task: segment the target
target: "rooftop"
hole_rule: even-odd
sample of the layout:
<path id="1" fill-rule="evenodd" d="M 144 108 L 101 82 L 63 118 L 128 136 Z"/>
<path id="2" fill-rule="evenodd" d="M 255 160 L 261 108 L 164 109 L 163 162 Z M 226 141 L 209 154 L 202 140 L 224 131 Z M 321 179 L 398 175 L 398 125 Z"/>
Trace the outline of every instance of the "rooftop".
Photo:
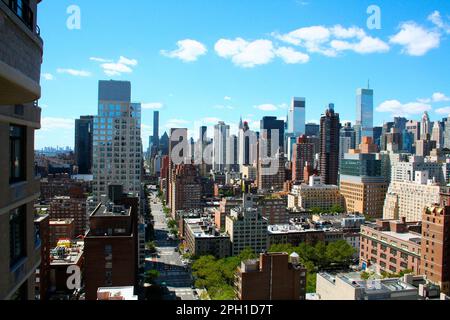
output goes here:
<path id="1" fill-rule="evenodd" d="M 60 266 L 69 265 L 73 265 L 78 264 L 78 262 L 83 255 L 84 249 L 84 241 L 66 241 L 64 246 L 62 241 L 58 247 L 54 248 L 50 252 L 50 256 L 51 266 L 55 266 L 62 265 Z"/>
<path id="2" fill-rule="evenodd" d="M 191 230 L 192 234 L 197 238 L 210 238 L 227 237 L 227 236 L 218 232 L 213 224 L 210 219 L 206 218 L 199 218 L 195 219 L 185 219 L 185 221 L 187 228 Z"/>
<path id="3" fill-rule="evenodd" d="M 132 287 L 110 287 L 98 288 L 97 295 L 97 300 L 138 300 L 138 298 L 134 293 L 134 287 L 130 286 Z"/>
<path id="4" fill-rule="evenodd" d="M 284 234 L 305 233 L 314 233 L 314 232 L 318 233 L 325 232 L 340 231 L 339 229 L 335 228 L 324 228 L 318 229 L 312 228 L 308 228 L 301 224 L 281 224 L 279 225 L 269 225 L 268 228 L 268 233 L 271 234 Z"/>
<path id="5" fill-rule="evenodd" d="M 398 292 L 402 291 L 417 290 L 414 286 L 403 281 L 403 278 L 380 279 L 372 280 L 362 280 L 360 273 L 354 272 L 349 273 L 341 274 L 334 275 L 326 273 L 321 273 L 320 275 L 329 281 L 335 283 L 337 278 L 356 289 L 363 289 L 366 294 L 381 293 Z"/>
<path id="6" fill-rule="evenodd" d="M 69 219 L 51 219 L 49 222 L 50 225 L 58 226 L 59 225 L 68 225 L 73 224 L 75 220 L 70 218 L 71 219 L 67 218 Z"/>
<path id="7" fill-rule="evenodd" d="M 126 208 L 125 206 L 121 205 L 115 205 L 112 203 L 105 204 L 103 204 L 99 205 L 95 211 L 94 210 L 93 216 L 99 217 L 124 216 L 130 216 L 131 214 L 131 208 Z"/>

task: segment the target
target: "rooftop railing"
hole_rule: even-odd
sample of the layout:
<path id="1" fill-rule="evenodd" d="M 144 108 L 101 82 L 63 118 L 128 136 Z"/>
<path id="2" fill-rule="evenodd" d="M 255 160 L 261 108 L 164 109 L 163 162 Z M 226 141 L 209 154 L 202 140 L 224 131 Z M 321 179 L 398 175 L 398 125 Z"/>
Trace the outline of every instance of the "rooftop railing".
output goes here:
<path id="1" fill-rule="evenodd" d="M 38 26 L 34 27 L 34 22 L 35 16 L 29 5 L 27 0 L 0 0 L 6 4 L 15 15 L 34 33 L 40 36 L 40 29 Z"/>

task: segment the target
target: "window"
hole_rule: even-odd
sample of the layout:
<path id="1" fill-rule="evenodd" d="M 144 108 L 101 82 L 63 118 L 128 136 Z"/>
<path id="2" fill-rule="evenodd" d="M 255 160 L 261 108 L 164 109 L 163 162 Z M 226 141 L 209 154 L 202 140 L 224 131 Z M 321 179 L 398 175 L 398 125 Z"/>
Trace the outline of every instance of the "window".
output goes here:
<path id="1" fill-rule="evenodd" d="M 10 212 L 10 220 L 9 224 L 10 234 L 10 265 L 11 267 L 18 263 L 22 258 L 26 256 L 26 219 L 26 207 L 24 206 L 19 208 L 15 209 Z"/>
<path id="2" fill-rule="evenodd" d="M 26 132 L 25 127 L 10 125 L 10 136 L 9 140 L 10 154 L 10 183 L 14 183 L 26 180 L 25 164 L 26 162 L 25 155 L 26 152 L 25 147 L 25 134 Z"/>

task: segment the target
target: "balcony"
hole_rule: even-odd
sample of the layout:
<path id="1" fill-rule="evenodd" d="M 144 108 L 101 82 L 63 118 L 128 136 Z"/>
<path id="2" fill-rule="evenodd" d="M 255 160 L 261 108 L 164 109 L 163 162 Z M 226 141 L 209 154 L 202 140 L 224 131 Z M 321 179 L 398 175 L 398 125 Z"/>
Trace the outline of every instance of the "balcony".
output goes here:
<path id="1" fill-rule="evenodd" d="M 39 29 L 36 24 L 37 3 L 41 0 L 31 0 L 26 2 L 23 0 L 0 0 L 0 105 L 22 104 L 31 102 L 40 98 L 41 93 L 41 89 L 39 85 L 43 50 L 43 42 L 39 35 Z"/>

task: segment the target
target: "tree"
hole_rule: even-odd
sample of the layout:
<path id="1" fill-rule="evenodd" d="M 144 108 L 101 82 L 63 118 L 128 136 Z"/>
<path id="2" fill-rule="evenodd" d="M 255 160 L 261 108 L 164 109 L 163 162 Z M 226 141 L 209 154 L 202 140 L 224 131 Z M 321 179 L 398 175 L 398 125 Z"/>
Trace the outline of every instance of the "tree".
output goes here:
<path id="1" fill-rule="evenodd" d="M 334 205 L 330 208 L 330 212 L 333 213 L 344 213 L 345 211 L 345 209 L 340 205 Z"/>
<path id="2" fill-rule="evenodd" d="M 333 242 L 328 245 L 326 249 L 326 255 L 329 260 L 334 264 L 343 265 L 341 266 L 346 266 L 350 265 L 352 260 L 355 253 L 355 249 L 351 246 L 344 240 Z"/>
<path id="3" fill-rule="evenodd" d="M 156 246 L 154 241 L 150 241 L 146 243 L 146 245 L 147 249 L 151 252 L 156 252 Z"/>
<path id="4" fill-rule="evenodd" d="M 318 207 L 313 207 L 315 208 L 311 208 L 310 211 L 314 214 L 320 214 L 324 212 L 325 210 L 322 209 Z"/>
<path id="5" fill-rule="evenodd" d="M 171 219 L 170 219 L 167 224 L 167 226 L 170 228 L 168 229 L 172 229 L 177 228 L 177 224 L 175 220 Z"/>
<path id="6" fill-rule="evenodd" d="M 154 283 L 154 282 L 160 275 L 160 273 L 156 270 L 147 270 L 144 275 L 146 284 L 147 283 Z"/>

